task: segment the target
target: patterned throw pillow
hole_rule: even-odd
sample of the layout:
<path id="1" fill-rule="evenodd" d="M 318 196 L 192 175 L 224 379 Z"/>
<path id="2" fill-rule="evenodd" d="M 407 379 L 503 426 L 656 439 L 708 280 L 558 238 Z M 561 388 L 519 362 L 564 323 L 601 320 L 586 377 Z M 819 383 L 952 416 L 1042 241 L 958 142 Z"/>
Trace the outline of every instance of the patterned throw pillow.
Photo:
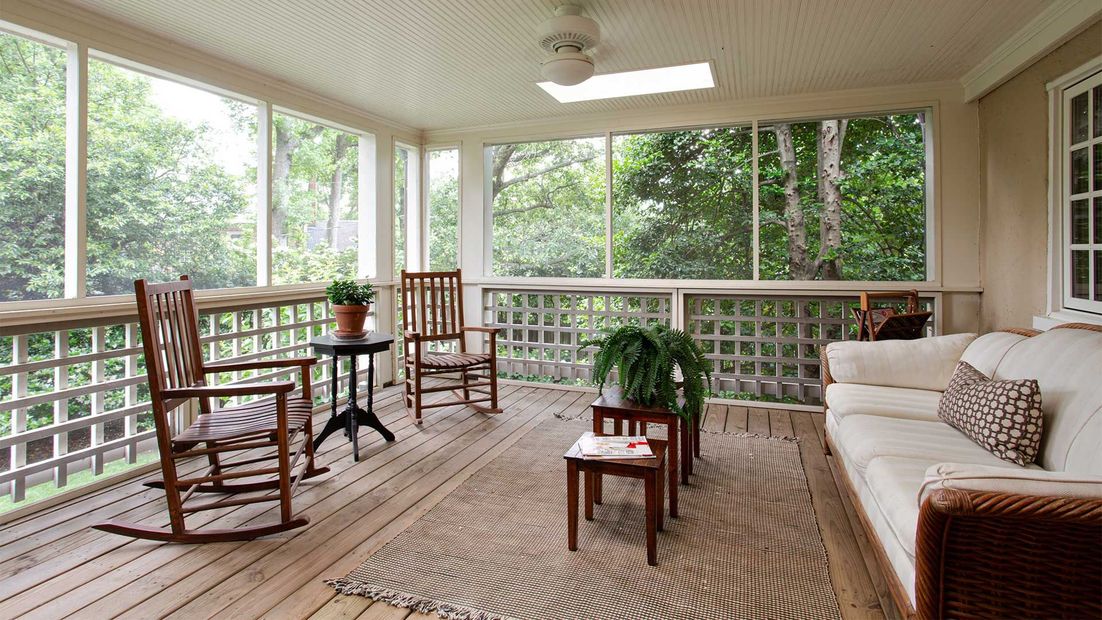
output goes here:
<path id="1" fill-rule="evenodd" d="M 962 360 L 956 367 L 948 386 L 939 401 L 938 414 L 940 418 L 1001 459 L 1024 466 L 1034 462 L 1040 446 L 1043 418 L 1038 381 L 1031 379 L 1009 380 L 993 380 Z"/>

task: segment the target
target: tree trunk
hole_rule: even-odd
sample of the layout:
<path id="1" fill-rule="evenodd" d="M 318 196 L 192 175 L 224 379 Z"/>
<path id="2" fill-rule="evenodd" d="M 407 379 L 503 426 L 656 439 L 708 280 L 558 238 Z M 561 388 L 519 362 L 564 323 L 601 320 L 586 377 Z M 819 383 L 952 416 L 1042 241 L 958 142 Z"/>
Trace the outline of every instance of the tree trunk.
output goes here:
<path id="1" fill-rule="evenodd" d="M 792 278 L 797 280 L 814 279 L 818 266 L 808 258 L 807 237 L 804 214 L 802 209 L 796 158 L 791 125 L 787 123 L 775 123 L 773 129 L 776 139 L 781 164 L 785 172 L 784 183 L 785 206 L 784 210 L 790 273 Z"/>
<path id="2" fill-rule="evenodd" d="M 341 220 L 340 211 L 342 195 L 343 173 L 342 163 L 349 146 L 348 136 L 341 132 L 336 135 L 333 154 L 334 171 L 332 177 L 328 203 L 327 241 L 330 247 L 336 249 L 338 240 L 338 232 Z"/>
<path id="3" fill-rule="evenodd" d="M 825 120 L 820 123 L 818 134 L 818 173 L 820 197 L 823 206 L 820 221 L 820 247 L 817 262 L 821 267 L 823 280 L 842 280 L 842 259 L 841 255 L 842 237 L 841 227 L 842 207 L 842 199 L 839 183 L 841 176 L 841 154 L 847 124 L 847 120 Z"/>
<path id="4" fill-rule="evenodd" d="M 299 144 L 299 139 L 291 135 L 289 129 L 280 124 L 274 124 L 275 142 L 275 147 L 273 155 L 273 184 L 274 194 L 272 220 L 272 235 L 281 245 L 286 238 L 286 233 L 285 229 L 291 194 L 289 183 L 293 154 Z"/>
<path id="5" fill-rule="evenodd" d="M 491 184 L 492 190 L 491 203 L 503 189 L 504 183 L 503 175 L 506 167 L 510 161 L 516 149 L 516 145 L 508 144 L 495 147 L 493 155 Z"/>

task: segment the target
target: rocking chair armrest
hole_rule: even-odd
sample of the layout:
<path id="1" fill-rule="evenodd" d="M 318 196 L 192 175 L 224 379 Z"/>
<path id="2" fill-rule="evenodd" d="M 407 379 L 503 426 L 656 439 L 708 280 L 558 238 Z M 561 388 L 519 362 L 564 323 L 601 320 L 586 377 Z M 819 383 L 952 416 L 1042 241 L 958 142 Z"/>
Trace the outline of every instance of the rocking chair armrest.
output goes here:
<path id="1" fill-rule="evenodd" d="M 416 341 L 420 340 L 421 336 L 421 332 L 414 330 L 406 330 L 404 333 L 404 338 Z"/>
<path id="2" fill-rule="evenodd" d="M 204 386 L 197 386 L 182 388 L 176 388 L 161 390 L 162 398 L 202 398 L 259 395 L 286 394 L 295 389 L 295 381 L 279 381 L 264 383 L 248 383 L 232 385 Z"/>
<path id="3" fill-rule="evenodd" d="M 476 332 L 490 334 L 495 335 L 501 332 L 501 328 L 495 327 L 469 326 L 465 326 L 461 328 L 463 332 Z"/>
<path id="4" fill-rule="evenodd" d="M 279 368 L 295 366 L 299 366 L 305 369 L 317 363 L 317 357 L 299 357 L 295 358 L 272 359 L 240 362 L 230 362 L 207 364 L 204 365 L 204 373 L 232 372 L 272 368 Z"/>

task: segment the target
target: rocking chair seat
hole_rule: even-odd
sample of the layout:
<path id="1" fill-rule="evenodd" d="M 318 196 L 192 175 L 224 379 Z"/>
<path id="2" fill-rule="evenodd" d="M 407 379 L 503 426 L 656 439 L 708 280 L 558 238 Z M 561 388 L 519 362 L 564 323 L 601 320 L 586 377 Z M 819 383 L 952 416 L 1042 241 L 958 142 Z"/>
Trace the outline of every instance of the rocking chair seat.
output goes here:
<path id="1" fill-rule="evenodd" d="M 226 441 L 256 435 L 274 434 L 278 429 L 275 400 L 247 404 L 199 415 L 197 420 L 185 430 L 173 438 L 173 445 L 184 445 L 210 441 Z M 312 415 L 312 400 L 302 397 L 287 398 L 286 406 L 289 432 L 293 434 L 303 428 Z"/>
<path id="2" fill-rule="evenodd" d="M 457 352 L 439 353 L 429 352 L 421 360 L 421 367 L 431 369 L 459 369 L 471 367 L 490 362 L 492 356 L 488 353 L 461 353 Z"/>

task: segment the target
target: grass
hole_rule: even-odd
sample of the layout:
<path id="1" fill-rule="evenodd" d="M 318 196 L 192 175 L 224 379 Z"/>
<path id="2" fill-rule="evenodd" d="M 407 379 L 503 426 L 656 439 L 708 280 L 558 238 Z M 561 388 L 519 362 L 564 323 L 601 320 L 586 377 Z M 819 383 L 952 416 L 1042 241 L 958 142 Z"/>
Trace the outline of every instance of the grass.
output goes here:
<path id="1" fill-rule="evenodd" d="M 52 481 L 39 484 L 27 489 L 25 500 L 18 502 L 13 502 L 11 494 L 0 497 L 0 513 L 23 507 L 36 502 L 44 500 L 57 494 L 77 488 L 142 465 L 157 461 L 156 451 L 139 454 L 136 463 L 132 464 L 123 459 L 118 460 L 105 464 L 103 473 L 97 476 L 93 474 L 93 470 L 89 468 L 68 475 L 68 483 L 63 487 L 56 487 Z"/>

